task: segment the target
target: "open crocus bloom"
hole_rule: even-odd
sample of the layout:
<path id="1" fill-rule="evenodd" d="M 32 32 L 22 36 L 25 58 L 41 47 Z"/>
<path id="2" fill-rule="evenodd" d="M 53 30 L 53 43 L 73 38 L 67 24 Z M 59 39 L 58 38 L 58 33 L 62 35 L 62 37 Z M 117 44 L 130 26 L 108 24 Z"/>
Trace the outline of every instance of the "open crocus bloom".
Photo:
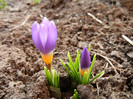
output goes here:
<path id="1" fill-rule="evenodd" d="M 57 38 L 57 29 L 55 23 L 53 21 L 49 21 L 45 16 L 41 24 L 37 24 L 39 23 L 36 21 L 33 23 L 32 28 L 32 32 L 31 30 L 32 34 L 32 39 L 36 47 L 37 47 L 41 54 L 41 56 L 47 67 L 49 70 L 51 67 L 51 65 L 53 56 L 53 52 L 56 44 Z"/>
<path id="2" fill-rule="evenodd" d="M 91 64 L 91 60 L 90 55 L 86 46 L 85 46 L 82 53 L 80 63 L 80 71 L 81 75 L 85 75 L 84 74 L 86 71 L 88 75 L 89 72 L 90 64 Z"/>

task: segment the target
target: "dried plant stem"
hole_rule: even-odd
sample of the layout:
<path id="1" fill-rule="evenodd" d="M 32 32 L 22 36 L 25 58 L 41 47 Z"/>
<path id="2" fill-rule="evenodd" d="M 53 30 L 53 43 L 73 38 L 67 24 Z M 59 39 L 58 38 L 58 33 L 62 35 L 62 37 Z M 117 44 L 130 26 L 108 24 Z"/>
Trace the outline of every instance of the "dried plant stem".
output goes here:
<path id="1" fill-rule="evenodd" d="M 114 70 L 116 74 L 119 74 L 116 69 L 116 68 L 109 59 L 109 58 L 98 53 L 95 53 L 98 55 L 107 60 L 110 65 L 111 65 Z"/>
<path id="2" fill-rule="evenodd" d="M 107 58 L 110 60 L 115 63 L 119 66 L 121 66 L 119 67 L 123 66 L 114 60 L 110 58 Z M 117 67 L 117 69 L 118 69 L 118 68 Z"/>
<path id="3" fill-rule="evenodd" d="M 105 67 L 106 68 L 108 68 L 108 62 Z"/>
<path id="4" fill-rule="evenodd" d="M 28 20 L 30 17 L 30 15 L 29 15 L 27 16 L 26 16 L 25 20 L 19 25 L 18 25 L 15 27 L 8 30 L 10 31 L 16 29 L 24 25 L 25 25 L 25 24 Z"/>
<path id="5" fill-rule="evenodd" d="M 102 24 L 105 25 L 102 21 L 97 18 L 92 14 L 90 13 L 86 13 L 93 18 L 93 19 Z"/>
<path id="6" fill-rule="evenodd" d="M 98 82 L 96 82 L 97 92 L 98 97 L 99 97 L 99 93 L 100 89 L 98 85 Z"/>
<path id="7" fill-rule="evenodd" d="M 123 35 L 122 36 L 123 38 L 133 46 L 133 41 L 128 38 L 127 36 Z"/>

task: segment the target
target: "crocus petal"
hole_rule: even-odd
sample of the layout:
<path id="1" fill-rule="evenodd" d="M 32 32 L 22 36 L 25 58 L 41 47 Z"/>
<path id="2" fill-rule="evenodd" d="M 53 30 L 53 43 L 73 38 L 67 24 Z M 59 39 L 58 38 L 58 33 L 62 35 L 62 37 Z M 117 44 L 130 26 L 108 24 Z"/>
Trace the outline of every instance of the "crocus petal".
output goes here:
<path id="1" fill-rule="evenodd" d="M 32 26 L 32 31 L 31 29 L 33 42 L 35 43 L 36 46 L 38 38 L 36 37 L 38 37 L 39 25 L 37 21 L 35 21 Z"/>
<path id="2" fill-rule="evenodd" d="M 47 41 L 45 47 L 45 53 L 48 53 L 52 51 L 53 50 L 54 50 L 56 44 L 57 38 L 57 30 L 54 22 L 52 20 L 49 25 L 49 30 L 47 38 Z"/>
<path id="3" fill-rule="evenodd" d="M 43 47 L 40 40 L 39 33 L 39 26 L 38 22 L 35 21 L 32 26 L 32 31 L 31 29 L 32 35 L 32 39 L 35 45 L 41 53 L 43 51 Z"/>
<path id="4" fill-rule="evenodd" d="M 53 51 L 55 47 L 57 39 L 57 30 L 55 25 L 53 21 L 49 21 L 45 16 L 41 24 L 40 25 L 36 22 L 33 24 L 32 29 L 32 38 L 35 45 L 41 53 L 42 58 L 44 61 L 48 69 L 50 70 L 53 56 Z"/>
<path id="5" fill-rule="evenodd" d="M 43 47 L 43 52 L 41 53 L 45 54 L 45 49 L 44 51 L 47 39 L 48 29 L 46 26 L 47 25 L 41 24 L 39 28 L 39 35 L 41 43 Z"/>
<path id="6" fill-rule="evenodd" d="M 81 71 L 83 69 L 88 69 L 90 67 L 91 61 L 90 55 L 86 46 L 85 47 L 82 53 L 80 62 L 81 64 L 80 63 L 81 67 Z"/>
<path id="7" fill-rule="evenodd" d="M 45 16 L 41 24 L 48 25 L 50 22 Z"/>

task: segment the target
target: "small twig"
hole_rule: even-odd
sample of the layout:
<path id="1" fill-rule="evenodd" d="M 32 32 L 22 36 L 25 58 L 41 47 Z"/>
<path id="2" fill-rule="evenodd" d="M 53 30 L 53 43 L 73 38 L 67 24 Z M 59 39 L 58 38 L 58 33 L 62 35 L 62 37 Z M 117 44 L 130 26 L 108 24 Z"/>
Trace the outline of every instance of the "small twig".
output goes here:
<path id="1" fill-rule="evenodd" d="M 98 22 L 104 25 L 105 25 L 103 22 L 90 13 L 86 13 Z"/>
<path id="2" fill-rule="evenodd" d="M 110 60 L 115 63 L 120 67 L 121 67 L 123 66 L 114 60 L 110 58 L 107 58 Z M 118 68 L 117 67 L 117 69 L 118 69 Z"/>
<path id="3" fill-rule="evenodd" d="M 114 65 L 112 63 L 108 58 L 108 57 L 102 55 L 98 53 L 95 53 L 98 55 L 102 57 L 107 60 L 110 65 L 111 65 L 114 70 L 116 74 L 119 74 L 116 69 Z"/>
<path id="4" fill-rule="evenodd" d="M 94 77 L 94 75 L 92 74 L 93 79 Z"/>
<path id="5" fill-rule="evenodd" d="M 99 93 L 100 89 L 98 85 L 98 82 L 96 82 L 97 90 L 97 94 L 99 98 Z"/>
<path id="6" fill-rule="evenodd" d="M 30 17 L 30 15 L 28 15 L 23 22 L 19 25 L 18 25 L 15 27 L 11 29 L 8 30 L 10 31 L 16 29 L 24 25 L 25 25 L 25 24 L 28 20 Z"/>
<path id="7" fill-rule="evenodd" d="M 103 77 L 99 79 L 101 80 L 105 80 L 106 79 L 107 80 L 111 78 L 109 77 Z"/>
<path id="8" fill-rule="evenodd" d="M 123 35 L 122 36 L 123 38 L 132 45 L 133 45 L 133 41 L 128 38 L 127 36 Z"/>
<path id="9" fill-rule="evenodd" d="M 117 74 L 119 74 L 116 69 L 114 65 L 112 63 L 107 57 L 102 55 L 98 53 L 97 54 L 107 60 L 112 67 L 116 73 Z"/>
<path id="10" fill-rule="evenodd" d="M 40 16 L 42 19 L 44 17 L 41 13 Z"/>
<path id="11" fill-rule="evenodd" d="M 108 68 L 108 62 L 105 67 L 106 68 Z"/>

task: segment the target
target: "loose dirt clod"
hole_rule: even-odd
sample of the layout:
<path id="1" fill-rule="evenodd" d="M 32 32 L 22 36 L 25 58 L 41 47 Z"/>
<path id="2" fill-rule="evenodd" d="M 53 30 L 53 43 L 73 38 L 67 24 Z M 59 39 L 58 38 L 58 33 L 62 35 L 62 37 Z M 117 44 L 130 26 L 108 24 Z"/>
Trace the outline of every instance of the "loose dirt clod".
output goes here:
<path id="1" fill-rule="evenodd" d="M 93 99 L 94 97 L 92 93 L 94 90 L 92 85 L 88 84 L 89 85 L 81 85 L 77 86 L 77 89 L 79 93 L 80 99 Z"/>

